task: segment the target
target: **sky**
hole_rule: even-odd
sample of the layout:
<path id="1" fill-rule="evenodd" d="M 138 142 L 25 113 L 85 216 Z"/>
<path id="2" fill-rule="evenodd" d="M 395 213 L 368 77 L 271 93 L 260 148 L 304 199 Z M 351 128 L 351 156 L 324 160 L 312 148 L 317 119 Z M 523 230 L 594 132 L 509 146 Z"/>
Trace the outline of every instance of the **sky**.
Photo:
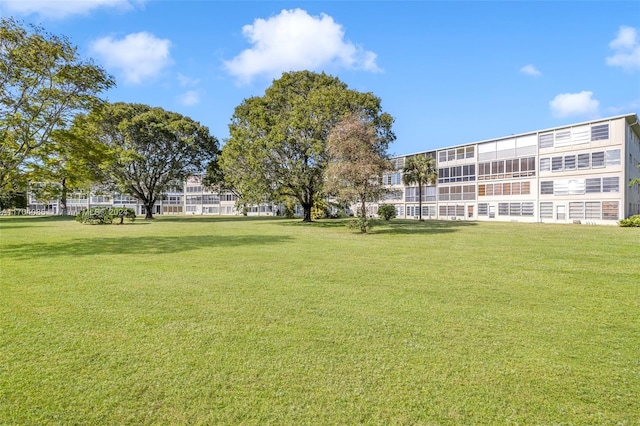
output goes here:
<path id="1" fill-rule="evenodd" d="M 393 129 L 398 139 L 390 146 L 390 154 L 401 155 L 478 141 L 640 111 L 640 1 L 325 1 L 107 0 L 0 0 L 0 15 L 39 25 L 50 33 L 67 36 L 83 58 L 91 58 L 115 77 L 117 86 L 102 95 L 106 100 L 148 104 L 186 115 L 206 126 L 223 143 L 229 136 L 227 128 L 236 107 L 249 97 L 260 96 L 283 72 L 302 70 L 325 72 L 341 79 L 350 89 L 373 93 L 381 99 L 383 109 L 395 118 Z"/>

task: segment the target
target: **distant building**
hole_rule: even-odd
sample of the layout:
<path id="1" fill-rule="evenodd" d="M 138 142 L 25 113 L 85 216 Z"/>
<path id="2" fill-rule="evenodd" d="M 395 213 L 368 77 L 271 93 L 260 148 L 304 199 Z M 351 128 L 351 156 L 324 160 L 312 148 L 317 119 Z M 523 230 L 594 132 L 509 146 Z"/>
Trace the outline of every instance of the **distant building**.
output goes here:
<path id="1" fill-rule="evenodd" d="M 430 155 L 435 159 L 438 171 L 437 184 L 423 187 L 422 218 L 429 219 L 606 224 L 615 224 L 618 220 L 640 213 L 640 185 L 629 187 L 629 181 L 640 177 L 640 125 L 637 114 L 628 114 L 482 141 L 394 157 L 395 172 L 383 176 L 383 183 L 392 190 L 380 203 L 394 204 L 399 218 L 418 218 L 418 187 L 402 185 L 402 171 L 407 157 L 420 154 Z M 199 177 L 192 177 L 168 191 L 156 205 L 153 214 L 222 215 L 242 215 L 236 208 L 236 195 L 230 192 L 217 193 L 203 186 Z M 74 193 L 68 199 L 68 214 L 74 214 L 88 206 L 120 206 L 134 208 L 137 214 L 145 214 L 144 207 L 133 198 L 111 193 L 106 195 Z M 276 215 L 282 208 L 272 203 L 247 206 L 247 215 Z M 59 214 L 59 202 L 41 203 L 29 196 L 29 209 Z M 379 203 L 368 203 L 368 214 L 375 215 Z"/>

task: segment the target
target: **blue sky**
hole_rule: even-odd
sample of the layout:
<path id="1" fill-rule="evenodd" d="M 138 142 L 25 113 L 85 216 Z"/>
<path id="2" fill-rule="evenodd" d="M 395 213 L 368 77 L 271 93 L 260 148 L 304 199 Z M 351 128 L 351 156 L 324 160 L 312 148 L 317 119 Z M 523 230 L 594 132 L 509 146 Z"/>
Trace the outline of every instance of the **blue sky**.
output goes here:
<path id="1" fill-rule="evenodd" d="M 43 26 L 48 32 L 67 35 L 83 56 L 92 58 L 116 78 L 117 87 L 105 94 L 109 101 L 139 102 L 178 112 L 202 123 L 221 141 L 228 137 L 227 127 L 235 107 L 248 97 L 259 96 L 284 71 L 306 69 L 321 71 L 337 76 L 351 88 L 380 96 L 384 110 L 395 117 L 396 142 L 390 147 L 391 154 L 405 154 L 605 117 L 640 111 L 640 2 L 636 1 L 441 2 L 429 1 L 322 1 L 280 2 L 264 1 L 44 0 L 0 0 L 0 14 Z"/>

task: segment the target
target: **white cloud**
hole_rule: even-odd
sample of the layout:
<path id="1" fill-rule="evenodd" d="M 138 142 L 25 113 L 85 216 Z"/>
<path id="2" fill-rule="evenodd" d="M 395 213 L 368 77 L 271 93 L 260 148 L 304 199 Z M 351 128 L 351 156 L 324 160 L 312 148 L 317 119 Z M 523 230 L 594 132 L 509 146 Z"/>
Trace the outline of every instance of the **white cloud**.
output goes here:
<path id="1" fill-rule="evenodd" d="M 178 73 L 177 76 L 180 86 L 185 87 L 192 87 L 198 85 L 200 81 L 201 80 L 193 78 L 183 75 L 182 73 Z"/>
<path id="2" fill-rule="evenodd" d="M 519 71 L 524 74 L 534 76 L 540 76 L 541 72 L 533 65 L 532 64 L 528 64 L 528 65 L 523 66 Z"/>
<path id="3" fill-rule="evenodd" d="M 628 71 L 640 70 L 640 44 L 638 38 L 638 34 L 636 28 L 625 26 L 620 26 L 617 37 L 609 43 L 609 47 L 614 50 L 614 55 L 606 58 L 607 65 L 614 66 L 618 66 Z"/>
<path id="4" fill-rule="evenodd" d="M 186 106 L 192 106 L 198 104 L 200 101 L 200 97 L 199 93 L 193 90 L 191 90 L 186 92 L 178 97 L 178 101 L 181 105 Z"/>
<path id="5" fill-rule="evenodd" d="M 599 101 L 592 98 L 593 94 L 591 91 L 583 91 L 578 93 L 570 93 L 558 94 L 549 104 L 551 110 L 554 116 L 558 117 L 579 116 L 598 116 Z"/>
<path id="6" fill-rule="evenodd" d="M 231 60 L 223 62 L 225 69 L 242 83 L 249 83 L 255 76 L 278 77 L 282 72 L 296 70 L 320 70 L 328 65 L 378 72 L 380 70 L 376 64 L 376 54 L 352 43 L 344 40 L 344 29 L 329 16 L 324 13 L 317 17 L 310 16 L 306 11 L 299 9 L 283 10 L 277 15 L 267 19 L 256 19 L 252 25 L 244 25 L 243 34 L 253 47 L 243 51 Z"/>
<path id="7" fill-rule="evenodd" d="M 167 39 L 160 39 L 151 34 L 144 32 L 128 34 L 124 39 L 118 40 L 108 37 L 98 39 L 91 44 L 91 49 L 93 53 L 100 57 L 107 69 L 116 69 L 124 74 L 125 81 L 131 83 L 139 83 L 145 78 L 152 77 L 158 74 L 166 67 L 172 63 L 169 50 L 172 43 Z"/>
<path id="8" fill-rule="evenodd" d="M 38 15 L 42 17 L 54 19 L 61 19 L 73 15 L 85 15 L 95 9 L 102 8 L 117 8 L 123 10 L 129 10 L 133 8 L 135 3 L 142 3 L 142 0 L 71 0 L 64 1 L 47 0 L 3 0 L 0 2 L 3 9 L 11 14 L 20 15 Z"/>

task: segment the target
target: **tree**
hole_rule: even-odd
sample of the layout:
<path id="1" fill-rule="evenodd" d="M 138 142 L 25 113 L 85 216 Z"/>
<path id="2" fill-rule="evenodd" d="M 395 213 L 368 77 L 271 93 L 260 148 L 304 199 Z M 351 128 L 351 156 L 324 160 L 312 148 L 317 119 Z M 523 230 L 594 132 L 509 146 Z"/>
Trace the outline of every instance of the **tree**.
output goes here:
<path id="1" fill-rule="evenodd" d="M 424 185 L 431 184 L 435 184 L 438 176 L 434 158 L 423 154 L 419 154 L 407 158 L 402 177 L 403 183 L 407 186 L 417 184 L 418 188 L 419 216 L 419 220 L 422 221 L 422 189 Z"/>
<path id="2" fill-rule="evenodd" d="M 640 178 L 638 178 L 630 180 L 629 185 L 630 186 L 640 186 Z M 638 168 L 640 169 L 640 164 L 638 164 L 637 167 Z"/>
<path id="3" fill-rule="evenodd" d="M 366 202 L 379 200 L 386 189 L 382 184 L 382 174 L 392 169 L 392 165 L 388 159 L 387 152 L 389 140 L 377 136 L 374 125 L 363 116 L 356 114 L 351 114 L 335 126 L 328 138 L 327 150 L 330 160 L 326 170 L 325 191 L 329 194 L 337 196 L 339 201 L 352 203 L 359 201 L 361 205 L 360 214 L 361 218 L 366 218 Z"/>
<path id="4" fill-rule="evenodd" d="M 115 85 L 114 80 L 103 69 L 89 61 L 79 59 L 77 49 L 66 38 L 46 33 L 41 27 L 31 26 L 29 32 L 12 18 L 2 18 L 0 22 L 0 193 L 11 190 L 28 164 L 38 164 L 56 148 L 51 136 L 57 130 L 66 128 L 72 117 L 79 112 L 89 110 L 101 102 L 97 94 Z"/>
<path id="5" fill-rule="evenodd" d="M 69 130 L 59 130 L 52 132 L 51 138 L 53 143 L 42 147 L 42 155 L 39 162 L 30 164 L 28 168 L 30 181 L 37 184 L 31 186 L 30 190 L 37 197 L 44 200 L 55 199 L 60 200 L 60 214 L 67 215 L 67 194 L 73 190 L 89 190 L 94 183 L 103 182 L 107 179 L 102 168 L 109 155 L 108 148 L 92 138 L 84 128 L 87 117 L 79 114 Z"/>
<path id="6" fill-rule="evenodd" d="M 327 138 L 335 125 L 353 111 L 363 112 L 372 123 L 379 138 L 389 141 L 395 140 L 395 136 L 391 130 L 392 116 L 381 111 L 380 99 L 369 93 L 361 93 L 350 89 L 336 77 L 306 71 L 285 73 L 266 90 L 264 96 L 246 99 L 236 108 L 229 127 L 230 137 L 222 150 L 220 162 L 227 181 L 241 194 L 245 202 L 284 201 L 295 199 L 303 209 L 305 222 L 311 221 L 311 210 L 314 200 L 322 193 L 324 174 L 329 159 L 326 149 Z"/>
<path id="7" fill-rule="evenodd" d="M 215 161 L 219 148 L 217 139 L 210 135 L 208 128 L 183 115 L 140 104 L 115 103 L 106 105 L 91 113 L 85 125 L 95 126 L 95 138 L 109 149 L 109 159 L 105 164 L 106 174 L 120 191 L 136 198 L 144 205 L 147 219 L 153 219 L 153 208 L 157 200 L 167 188 L 191 175 L 203 174 L 211 161 Z"/>

